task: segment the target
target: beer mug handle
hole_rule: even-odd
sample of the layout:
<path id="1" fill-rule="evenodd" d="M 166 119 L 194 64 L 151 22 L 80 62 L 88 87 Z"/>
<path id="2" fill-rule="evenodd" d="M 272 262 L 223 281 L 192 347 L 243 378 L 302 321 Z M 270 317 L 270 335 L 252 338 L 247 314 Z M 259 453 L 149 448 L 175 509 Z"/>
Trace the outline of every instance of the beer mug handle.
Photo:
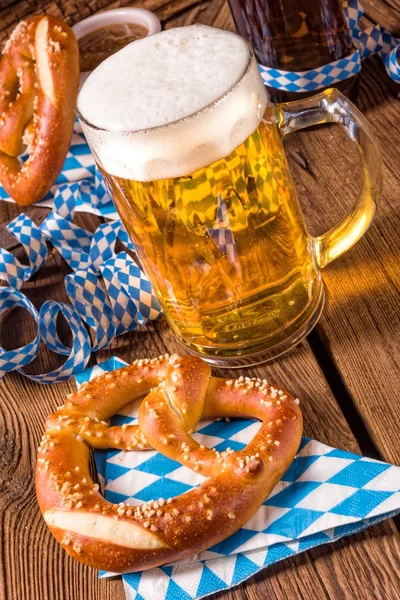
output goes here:
<path id="1" fill-rule="evenodd" d="M 374 217 L 382 188 L 382 159 L 380 149 L 367 121 L 360 111 L 341 93 L 335 89 L 329 89 L 307 99 L 277 105 L 278 124 L 283 135 L 311 126 L 326 123 L 337 123 L 341 125 L 359 153 L 362 166 L 362 173 L 361 192 L 355 205 L 349 215 L 327 232 L 317 237 L 313 238 L 315 255 L 318 265 L 322 268 L 346 251 L 358 241 L 368 228 Z"/>

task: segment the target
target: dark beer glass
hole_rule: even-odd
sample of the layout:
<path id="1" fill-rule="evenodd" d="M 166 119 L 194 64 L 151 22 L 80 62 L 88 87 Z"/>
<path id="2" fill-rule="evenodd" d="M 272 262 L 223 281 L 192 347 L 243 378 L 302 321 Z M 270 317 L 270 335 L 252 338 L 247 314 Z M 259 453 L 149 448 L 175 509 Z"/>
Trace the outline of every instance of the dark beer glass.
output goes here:
<path id="1" fill-rule="evenodd" d="M 347 56 L 353 52 L 352 38 L 344 14 L 341 0 L 229 0 L 230 5 L 238 32 L 250 42 L 258 62 L 266 66 L 291 71 L 303 71 L 316 68 Z M 302 98 L 312 94 L 314 92 L 302 94 L 286 92 L 267 88 L 274 101 L 284 101 Z M 356 77 L 352 77 L 334 86 L 353 98 L 356 94 L 355 85 Z"/>

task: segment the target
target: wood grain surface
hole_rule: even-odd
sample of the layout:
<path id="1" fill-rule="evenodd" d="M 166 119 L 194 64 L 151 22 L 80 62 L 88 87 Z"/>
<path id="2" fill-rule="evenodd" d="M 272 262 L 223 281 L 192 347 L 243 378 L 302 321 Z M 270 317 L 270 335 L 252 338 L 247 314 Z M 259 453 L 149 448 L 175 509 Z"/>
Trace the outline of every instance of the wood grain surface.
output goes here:
<path id="1" fill-rule="evenodd" d="M 358 105 L 367 115 L 384 150 L 385 182 L 383 198 L 378 218 L 366 236 L 352 250 L 324 270 L 324 278 L 328 294 L 325 311 L 315 333 L 292 352 L 270 364 L 243 371 L 248 376 L 259 375 L 281 383 L 302 399 L 306 434 L 328 444 L 356 452 L 361 451 L 399 463 L 400 443 L 398 432 L 399 350 L 400 222 L 398 197 L 400 190 L 399 160 L 395 151 L 400 141 L 400 109 L 396 96 L 398 89 L 389 81 L 379 61 L 372 59 L 363 64 Z M 119 578 L 99 581 L 96 572 L 70 559 L 55 542 L 42 521 L 36 502 L 33 481 L 36 449 L 42 433 L 44 420 L 74 387 L 73 382 L 44 386 L 34 384 L 16 373 L 5 377 L 0 383 L 0 600 L 124 600 L 123 586 Z M 229 600 L 269 598 L 273 599 L 394 600 L 400 598 L 400 541 L 394 522 L 389 520 L 360 534 L 287 560 L 254 577 L 246 584 L 217 596 Z M 338 127 L 293 133 L 285 142 L 290 165 L 307 222 L 312 232 L 318 234 L 330 227 L 346 214 L 354 201 L 359 185 L 359 173 L 354 151 Z M 226 28 L 234 28 L 226 0 L 145 0 L 138 3 L 101 0 L 60 0 L 52 2 L 41 0 L 16 0 L 12 2 L 0 2 L 0 43 L 19 19 L 26 15 L 47 12 L 61 17 L 71 24 L 104 7 L 132 4 L 155 10 L 166 28 L 193 22 L 207 23 Z M 128 361 L 141 356 L 152 356 L 177 350 L 176 343 L 163 318 L 139 330 L 116 339 L 109 350 L 97 354 L 92 360 L 100 362 L 113 353 Z M 63 280 L 68 268 L 55 250 L 45 267 L 23 289 L 37 307 L 47 298 L 66 300 Z M 26 342 L 34 335 L 35 325 L 21 310 L 1 320 L 1 345 L 10 348 Z M 363 0 L 370 20 L 379 20 L 394 30 L 398 29 L 400 0 Z M 22 211 L 16 205 L 0 202 L 0 244 L 22 257 L 21 251 L 4 226 Z M 43 350 L 36 361 L 27 368 L 31 373 L 57 367 L 59 358 Z M 99 224 L 98 218 L 80 214 L 77 218 L 80 225 L 92 230 Z M 48 210 L 31 207 L 25 210 L 38 224 L 46 215 Z"/>

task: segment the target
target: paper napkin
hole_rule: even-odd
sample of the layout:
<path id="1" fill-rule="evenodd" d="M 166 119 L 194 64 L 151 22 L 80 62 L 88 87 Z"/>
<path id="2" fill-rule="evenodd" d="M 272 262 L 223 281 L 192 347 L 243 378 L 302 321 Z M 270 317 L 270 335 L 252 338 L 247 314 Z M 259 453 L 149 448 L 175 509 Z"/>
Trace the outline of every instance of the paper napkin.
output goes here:
<path id="1" fill-rule="evenodd" d="M 328 446 L 317 441 L 303 438 L 297 455 L 291 466 L 257 513 L 234 535 L 190 559 L 147 571 L 124 575 L 123 578 L 127 600 L 186 600 L 203 597 L 236 585 L 267 566 L 321 544 L 330 543 L 342 537 L 358 532 L 367 527 L 400 512 L 400 468 Z M 151 499 L 176 496 L 201 483 L 205 479 L 200 475 L 154 451 L 133 452 L 109 451 L 95 451 L 95 458 L 105 498 L 113 503 L 124 502 L 136 505 Z M 200 423 L 193 437 L 205 445 L 221 451 L 229 447 L 235 450 L 243 448 L 253 437 L 260 425 L 254 420 L 232 419 L 228 422 L 222 420 Z M 118 358 L 111 359 L 76 376 L 77 385 L 127 364 Z M 137 407 L 128 406 L 111 420 L 113 425 L 136 422 Z M 101 573 L 102 578 L 113 574 Z"/>

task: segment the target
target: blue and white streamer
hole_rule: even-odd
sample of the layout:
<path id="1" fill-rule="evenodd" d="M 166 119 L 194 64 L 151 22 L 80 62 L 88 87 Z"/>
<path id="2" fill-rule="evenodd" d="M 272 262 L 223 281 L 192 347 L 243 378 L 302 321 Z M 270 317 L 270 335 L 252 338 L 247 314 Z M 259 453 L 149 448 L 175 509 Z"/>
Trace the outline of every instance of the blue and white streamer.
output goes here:
<path id="1" fill-rule="evenodd" d="M 113 316 L 113 311 L 107 299 L 107 296 L 96 274 L 91 269 L 79 270 L 72 274 L 66 276 L 65 280 L 66 290 L 69 297 L 76 311 L 79 315 L 94 332 L 94 336 L 92 352 L 98 351 L 107 347 L 116 334 L 116 327 Z"/>
<path id="2" fill-rule="evenodd" d="M 400 39 L 394 38 L 388 30 L 379 25 L 362 30 L 358 24 L 364 13 L 361 4 L 356 0 L 344 0 L 343 5 L 345 14 L 353 39 L 355 50 L 351 55 L 314 69 L 302 72 L 277 69 L 259 64 L 259 68 L 264 82 L 267 86 L 289 92 L 309 92 L 324 88 L 356 75 L 361 70 L 361 61 L 371 55 L 378 54 L 384 63 L 387 73 L 395 82 L 400 83 Z"/>
<path id="3" fill-rule="evenodd" d="M 64 364 L 58 368 L 48 373 L 35 375 L 29 375 L 22 371 L 19 371 L 21 374 L 38 383 L 49 384 L 66 380 L 70 378 L 73 374 L 81 372 L 85 367 L 90 356 L 91 348 L 91 344 L 89 335 L 82 321 L 74 308 L 66 303 L 61 303 L 50 300 L 42 304 L 39 314 L 39 332 L 44 343 L 51 349 L 60 354 L 68 356 Z M 63 315 L 72 333 L 72 347 L 68 348 L 61 342 L 58 336 L 56 325 L 57 319 L 59 312 Z"/>
<path id="4" fill-rule="evenodd" d="M 0 347 L 0 378 L 8 372 L 15 370 L 29 378 L 40 383 L 51 383 L 68 379 L 72 375 L 83 370 L 87 363 L 91 346 L 89 336 L 80 318 L 70 305 L 49 301 L 43 304 L 39 313 L 26 296 L 19 290 L 9 287 L 0 287 L 0 315 L 8 309 L 22 308 L 27 310 L 33 318 L 37 325 L 37 332 L 33 340 L 25 346 L 12 350 L 6 351 Z M 68 355 L 66 362 L 59 368 L 49 373 L 36 375 L 27 375 L 22 368 L 34 360 L 39 352 L 41 340 L 52 350 L 60 354 Z M 56 318 L 61 311 L 71 330 L 73 339 L 72 348 L 68 348 L 60 341 L 56 328 Z"/>
<path id="5" fill-rule="evenodd" d="M 40 345 L 40 334 L 38 330 L 33 340 L 25 346 L 12 350 L 7 351 L 0 347 L 0 378 L 6 373 L 13 370 L 19 370 L 24 366 L 30 363 L 37 355 Z M 0 317 L 6 310 L 10 309 L 21 308 L 26 309 L 37 323 L 39 322 L 39 316 L 37 311 L 33 305 L 26 296 L 16 289 L 12 287 L 0 287 Z"/>
<path id="6" fill-rule="evenodd" d="M 26 346 L 10 351 L 0 348 L 0 378 L 8 371 L 16 370 L 25 376 L 40 383 L 51 383 L 64 380 L 84 369 L 91 353 L 107 347 L 115 336 L 136 328 L 138 323 L 144 324 L 160 315 L 161 307 L 146 276 L 127 252 L 115 253 L 115 245 L 118 238 L 131 251 L 134 247 L 120 221 L 111 221 L 100 225 L 94 233 L 82 229 L 73 222 L 74 213 L 83 196 L 90 194 L 104 198 L 106 192 L 97 169 L 91 179 L 62 184 L 56 189 L 54 197 L 54 209 L 39 228 L 28 216 L 21 214 L 8 225 L 8 230 L 24 246 L 30 265 L 24 265 L 10 252 L 0 248 L 0 277 L 10 287 L 0 287 L 0 316 L 6 309 L 21 307 L 29 311 L 38 327 L 35 339 Z M 20 290 L 24 283 L 29 279 L 45 264 L 48 254 L 47 242 L 54 246 L 74 271 L 65 277 L 65 288 L 71 304 L 49 301 L 43 304 L 39 313 Z M 49 374 L 29 375 L 21 369 L 35 359 L 39 351 L 42 340 L 51 351 L 68 357 L 63 365 Z M 72 336 L 72 348 L 65 347 L 58 334 L 56 324 L 59 313 L 64 316 L 71 330 Z"/>

